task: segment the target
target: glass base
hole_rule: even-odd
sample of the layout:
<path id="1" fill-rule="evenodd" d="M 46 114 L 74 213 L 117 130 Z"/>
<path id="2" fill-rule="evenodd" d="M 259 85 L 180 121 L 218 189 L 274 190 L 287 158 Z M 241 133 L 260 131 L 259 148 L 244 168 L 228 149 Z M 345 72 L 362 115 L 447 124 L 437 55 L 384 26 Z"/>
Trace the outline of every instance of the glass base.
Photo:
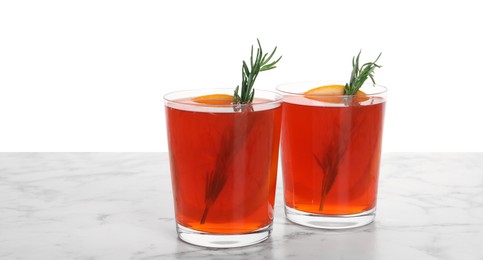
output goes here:
<path id="1" fill-rule="evenodd" d="M 183 226 L 177 223 L 177 230 L 179 238 L 184 241 L 191 244 L 199 246 L 214 248 L 229 248 L 242 247 L 251 245 L 262 242 L 267 239 L 270 235 L 272 228 L 272 224 L 269 225 L 262 228 L 249 233 L 237 234 L 229 234 L 225 235 L 219 234 L 212 234 L 204 232 L 194 230 Z"/>
<path id="2" fill-rule="evenodd" d="M 309 227 L 325 229 L 342 229 L 353 228 L 363 226 L 368 224 L 374 221 L 375 217 L 375 208 L 358 214 L 348 215 L 323 215 L 311 213 L 304 212 L 285 206 L 285 212 L 288 219 L 294 223 Z"/>

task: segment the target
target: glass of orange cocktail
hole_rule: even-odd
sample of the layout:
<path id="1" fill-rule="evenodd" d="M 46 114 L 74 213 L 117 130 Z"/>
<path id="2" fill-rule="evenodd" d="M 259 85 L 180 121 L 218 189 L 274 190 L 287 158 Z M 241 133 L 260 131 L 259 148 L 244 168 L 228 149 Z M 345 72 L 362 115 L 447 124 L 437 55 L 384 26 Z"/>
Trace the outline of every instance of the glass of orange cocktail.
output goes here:
<path id="1" fill-rule="evenodd" d="M 232 104 L 223 102 L 223 98 L 233 93 L 233 89 L 214 89 L 212 90 L 197 90 L 173 92 L 165 96 L 166 113 L 173 193 L 178 234 L 181 239 L 192 244 L 210 247 L 235 247 L 249 245 L 265 240 L 269 236 L 272 224 L 278 160 L 278 150 L 280 134 L 282 96 L 274 92 L 257 90 L 252 104 Z M 208 102 L 199 101 L 195 97 L 208 97 Z M 216 97 L 222 97 L 219 103 Z"/>
<path id="2" fill-rule="evenodd" d="M 277 86 L 284 95 L 281 147 L 284 186 L 285 209 L 287 218 L 293 222 L 303 225 L 317 228 L 338 229 L 361 226 L 373 222 L 375 215 L 384 113 L 386 98 L 386 88 L 366 83 L 360 89 L 364 95 L 344 95 L 341 89 L 344 85 L 328 85 L 328 82 L 300 82 Z M 323 91 L 307 91 L 315 86 L 322 86 Z"/>
<path id="3" fill-rule="evenodd" d="M 274 69 L 282 57 L 273 60 L 277 47 L 270 53 L 264 53 L 257 38 L 258 48 L 251 47 L 251 59 L 242 62 L 242 83 L 233 89 L 217 89 L 182 91 L 170 93 L 165 96 L 166 116 L 170 157 L 173 192 L 178 235 L 183 241 L 201 246 L 223 248 L 245 246 L 261 242 L 269 237 L 272 225 L 280 133 L 282 96 L 275 92 L 255 90 L 254 84 L 260 72 Z"/>

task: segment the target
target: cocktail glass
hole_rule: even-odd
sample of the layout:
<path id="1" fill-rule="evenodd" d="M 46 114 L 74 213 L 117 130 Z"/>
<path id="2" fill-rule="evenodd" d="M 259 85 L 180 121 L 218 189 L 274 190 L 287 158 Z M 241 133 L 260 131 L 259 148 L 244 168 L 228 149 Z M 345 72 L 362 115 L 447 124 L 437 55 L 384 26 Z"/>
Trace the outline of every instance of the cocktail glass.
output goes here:
<path id="1" fill-rule="evenodd" d="M 204 104 L 193 102 L 194 97 L 212 94 L 233 94 L 233 89 L 209 89 L 201 90 L 178 91 L 164 95 L 165 103 L 171 173 L 177 230 L 180 239 L 191 244 L 208 247 L 225 248 L 245 246 L 261 242 L 269 237 L 272 227 L 278 156 L 282 107 L 282 96 L 275 92 L 256 90 L 255 98 L 252 104 L 224 105 Z"/>
<path id="2" fill-rule="evenodd" d="M 298 224 L 315 228 L 340 229 L 362 226 L 371 223 L 375 217 L 382 138 L 384 113 L 386 100 L 386 88 L 378 85 L 366 84 L 360 89 L 367 94 L 362 96 L 305 95 L 306 90 L 325 85 L 329 82 L 295 82 L 276 87 L 284 96 L 281 137 L 281 146 L 284 187 L 285 213 L 289 220 Z"/>

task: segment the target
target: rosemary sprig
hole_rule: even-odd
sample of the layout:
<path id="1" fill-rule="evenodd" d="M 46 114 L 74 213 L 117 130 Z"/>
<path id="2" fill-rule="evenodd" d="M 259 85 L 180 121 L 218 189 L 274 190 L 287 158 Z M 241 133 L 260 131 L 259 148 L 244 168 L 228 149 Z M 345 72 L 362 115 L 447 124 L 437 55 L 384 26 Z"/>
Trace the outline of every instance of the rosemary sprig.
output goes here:
<path id="1" fill-rule="evenodd" d="M 353 67 L 351 75 L 350 82 L 345 84 L 344 91 L 344 95 L 355 95 L 362 86 L 369 76 L 374 85 L 375 83 L 374 77 L 374 69 L 382 67 L 376 63 L 382 54 L 381 52 L 374 62 L 370 62 L 363 64 L 359 69 L 359 59 L 361 52 L 361 50 L 357 56 L 358 57 L 353 57 L 352 64 Z"/>
<path id="2" fill-rule="evenodd" d="M 265 71 L 270 70 L 276 68 L 276 64 L 282 57 L 281 55 L 276 61 L 270 62 L 272 58 L 276 51 L 277 47 L 276 46 L 270 55 L 267 53 L 263 54 L 262 48 L 259 40 L 257 38 L 258 46 L 255 59 L 253 57 L 253 44 L 251 50 L 250 65 L 249 69 L 247 63 L 243 61 L 242 69 L 242 73 L 241 96 L 239 93 L 239 84 L 236 88 L 234 92 L 233 101 L 234 104 L 243 104 L 252 103 L 254 96 L 254 92 L 253 86 L 258 75 L 260 71 Z"/>
<path id="3" fill-rule="evenodd" d="M 351 116 L 340 123 L 340 128 L 336 128 L 339 138 L 334 138 L 338 142 L 331 142 L 329 148 L 324 157 L 319 157 L 314 154 L 314 158 L 316 162 L 323 171 L 323 181 L 321 191 L 321 198 L 319 206 L 319 211 L 323 211 L 325 200 L 335 181 L 338 175 L 339 164 L 346 154 L 349 145 L 351 141 L 351 133 L 355 133 L 354 129 L 358 129 L 363 119 L 360 117 L 353 117 L 349 114 Z M 379 59 L 382 53 L 380 53 L 374 62 L 369 62 L 364 64 L 359 68 L 360 51 L 356 57 L 353 57 L 352 64 L 353 68 L 351 74 L 350 82 L 344 86 L 344 95 L 355 95 L 369 77 L 375 85 L 374 74 L 374 69 L 382 67 L 376 63 Z"/>
<path id="4" fill-rule="evenodd" d="M 251 116 L 249 117 L 247 112 L 247 116 L 242 117 L 237 120 L 237 124 L 232 126 L 234 129 L 228 128 L 221 137 L 221 142 L 214 169 L 206 173 L 205 202 L 205 207 L 200 220 L 200 224 L 205 224 L 211 207 L 215 203 L 224 187 L 229 177 L 229 167 L 236 163 L 237 154 L 243 146 L 251 133 L 253 128 L 256 124 L 256 118 Z M 245 61 L 243 61 L 242 72 L 241 94 L 239 94 L 240 87 L 238 85 L 234 91 L 233 104 L 249 104 L 253 101 L 254 95 L 254 91 L 253 86 L 259 72 L 274 69 L 276 64 L 282 57 L 272 62 L 270 62 L 276 51 L 277 47 L 275 47 L 271 54 L 263 54 L 262 48 L 259 40 L 257 38 L 258 46 L 255 59 L 253 56 L 253 45 L 251 48 L 250 69 Z M 253 110 L 252 106 L 248 105 L 243 107 L 235 106 L 235 111 L 249 112 Z M 233 135 L 236 131 L 240 135 Z"/>

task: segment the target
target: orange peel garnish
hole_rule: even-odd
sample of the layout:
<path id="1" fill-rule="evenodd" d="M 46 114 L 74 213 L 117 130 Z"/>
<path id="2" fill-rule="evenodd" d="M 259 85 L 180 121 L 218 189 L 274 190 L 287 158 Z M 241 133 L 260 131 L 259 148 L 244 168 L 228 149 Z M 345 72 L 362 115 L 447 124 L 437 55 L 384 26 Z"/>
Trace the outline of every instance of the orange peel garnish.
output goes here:
<path id="1" fill-rule="evenodd" d="M 315 88 L 311 89 L 303 94 L 304 96 L 309 99 L 325 102 L 332 103 L 344 103 L 344 85 L 328 85 L 326 86 L 322 86 Z M 361 102 L 365 101 L 369 99 L 363 91 L 358 90 L 354 96 L 352 100 L 357 102 Z"/>
<path id="2" fill-rule="evenodd" d="M 194 102 L 203 104 L 216 105 L 227 105 L 231 104 L 233 100 L 233 96 L 232 95 L 224 94 L 211 94 L 209 95 L 205 95 L 196 97 L 191 100 Z"/>

